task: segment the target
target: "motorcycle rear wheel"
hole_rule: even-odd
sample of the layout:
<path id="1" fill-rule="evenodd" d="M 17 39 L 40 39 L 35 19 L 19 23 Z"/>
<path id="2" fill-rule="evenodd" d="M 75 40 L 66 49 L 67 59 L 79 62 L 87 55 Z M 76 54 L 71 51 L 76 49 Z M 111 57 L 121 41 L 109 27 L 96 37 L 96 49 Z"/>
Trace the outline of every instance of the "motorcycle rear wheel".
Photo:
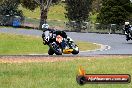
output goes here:
<path id="1" fill-rule="evenodd" d="M 77 55 L 79 53 L 79 49 L 77 45 L 76 45 L 75 49 L 73 49 L 72 53 L 73 55 Z"/>
<path id="2" fill-rule="evenodd" d="M 73 50 L 72 54 L 75 55 L 77 55 L 79 52 L 79 50 Z"/>
<path id="3" fill-rule="evenodd" d="M 55 54 L 58 55 L 62 55 L 62 51 L 63 50 L 59 49 L 56 51 L 55 49 Z"/>
<path id="4" fill-rule="evenodd" d="M 49 48 L 48 53 L 49 55 L 53 55 L 54 53 L 53 49 Z"/>
<path id="5" fill-rule="evenodd" d="M 54 45 L 50 44 L 50 48 L 53 50 L 56 55 L 62 55 L 62 50 L 56 43 L 52 44 Z"/>
<path id="6" fill-rule="evenodd" d="M 77 55 L 79 53 L 79 49 L 77 45 L 75 44 L 73 44 L 73 50 L 72 54 L 75 55 Z"/>

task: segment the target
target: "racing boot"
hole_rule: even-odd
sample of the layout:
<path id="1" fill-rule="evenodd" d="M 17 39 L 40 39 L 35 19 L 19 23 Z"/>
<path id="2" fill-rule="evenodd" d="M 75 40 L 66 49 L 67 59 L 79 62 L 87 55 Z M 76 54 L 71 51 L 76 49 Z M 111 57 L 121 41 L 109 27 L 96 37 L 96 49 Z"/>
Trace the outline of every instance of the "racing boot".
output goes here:
<path id="1" fill-rule="evenodd" d="M 129 35 L 126 35 L 126 39 L 127 41 L 131 39 L 130 38 Z"/>

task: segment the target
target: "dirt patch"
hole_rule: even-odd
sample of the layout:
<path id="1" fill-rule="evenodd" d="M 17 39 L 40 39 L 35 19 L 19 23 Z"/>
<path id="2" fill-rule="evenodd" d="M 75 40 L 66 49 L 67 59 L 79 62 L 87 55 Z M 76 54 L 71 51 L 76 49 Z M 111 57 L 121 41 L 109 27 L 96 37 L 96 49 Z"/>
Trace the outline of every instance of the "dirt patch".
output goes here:
<path id="1" fill-rule="evenodd" d="M 54 57 L 46 56 L 0 56 L 0 63 L 29 63 L 36 62 L 34 63 L 39 62 L 54 62 L 69 61 L 73 60 L 77 59 L 75 60 L 80 59 L 86 59 L 90 60 L 99 59 L 106 58 L 104 59 L 112 58 L 113 58 L 113 57 L 118 59 L 128 57 L 132 57 L 130 54 L 130 56 L 128 55 L 99 55 L 95 56 L 92 56 L 86 57 L 72 56 L 74 57 L 70 56 L 72 57 L 67 56 L 69 57 L 63 56 L 65 57 L 60 56 L 62 57 L 52 56 Z"/>
<path id="2" fill-rule="evenodd" d="M 16 57 L 12 56 L 2 56 L 4 57 L 0 57 L 0 63 L 25 63 L 38 62 L 51 62 L 64 61 L 68 61 L 76 59 L 75 57 L 41 57 L 37 56 L 33 57 L 23 56 L 16 56 L 18 57 L 14 56 Z"/>

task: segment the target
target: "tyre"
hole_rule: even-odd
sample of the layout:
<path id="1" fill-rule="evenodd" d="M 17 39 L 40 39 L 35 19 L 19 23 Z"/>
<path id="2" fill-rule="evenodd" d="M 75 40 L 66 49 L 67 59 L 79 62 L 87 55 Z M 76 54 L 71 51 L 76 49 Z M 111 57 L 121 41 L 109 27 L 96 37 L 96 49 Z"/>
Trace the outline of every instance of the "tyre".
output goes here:
<path id="1" fill-rule="evenodd" d="M 50 43 L 50 48 L 53 50 L 56 55 L 62 55 L 62 50 L 59 46 L 59 44 L 58 46 L 55 42 L 51 44 Z"/>
<path id="2" fill-rule="evenodd" d="M 77 55 L 79 53 L 79 49 L 77 45 L 75 45 L 75 46 L 72 53 L 73 55 Z"/>
<path id="3" fill-rule="evenodd" d="M 49 55 L 53 55 L 54 53 L 53 49 L 49 48 L 48 53 Z"/>
<path id="4" fill-rule="evenodd" d="M 54 51 L 56 55 L 62 55 L 62 49 L 58 49 Z"/>
<path id="5" fill-rule="evenodd" d="M 77 55 L 79 52 L 80 51 L 74 50 L 73 50 L 72 54 L 75 55 Z"/>

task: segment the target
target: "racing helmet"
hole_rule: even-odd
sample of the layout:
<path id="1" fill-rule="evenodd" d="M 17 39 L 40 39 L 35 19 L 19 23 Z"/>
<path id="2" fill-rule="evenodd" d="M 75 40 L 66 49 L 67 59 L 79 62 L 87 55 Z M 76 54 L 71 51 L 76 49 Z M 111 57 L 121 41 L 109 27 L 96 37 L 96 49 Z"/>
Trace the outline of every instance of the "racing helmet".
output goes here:
<path id="1" fill-rule="evenodd" d="M 49 25 L 47 24 L 43 24 L 42 27 L 44 29 L 48 29 L 49 27 Z"/>
<path id="2" fill-rule="evenodd" d="M 129 25 L 129 22 L 125 22 L 125 25 Z"/>

